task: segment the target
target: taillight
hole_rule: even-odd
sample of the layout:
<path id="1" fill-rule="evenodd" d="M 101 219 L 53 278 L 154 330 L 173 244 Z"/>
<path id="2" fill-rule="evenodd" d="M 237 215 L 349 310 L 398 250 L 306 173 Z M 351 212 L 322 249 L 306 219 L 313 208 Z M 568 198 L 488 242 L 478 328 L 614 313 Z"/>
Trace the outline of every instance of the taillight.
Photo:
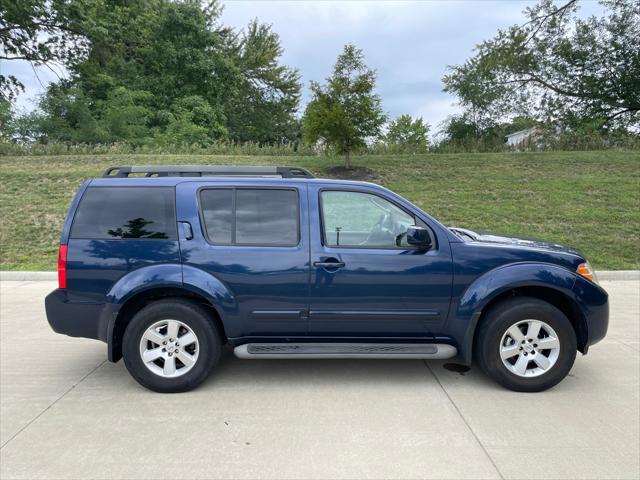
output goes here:
<path id="1" fill-rule="evenodd" d="M 60 289 L 66 289 L 66 279 L 67 281 L 66 274 L 67 252 L 67 245 L 61 244 L 59 248 L 58 261 L 58 283 Z"/>

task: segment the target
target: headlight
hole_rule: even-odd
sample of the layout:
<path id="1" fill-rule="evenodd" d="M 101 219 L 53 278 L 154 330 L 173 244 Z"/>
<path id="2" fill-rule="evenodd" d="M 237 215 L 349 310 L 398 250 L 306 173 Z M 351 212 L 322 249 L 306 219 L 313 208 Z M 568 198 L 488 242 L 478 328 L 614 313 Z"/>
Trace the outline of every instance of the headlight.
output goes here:
<path id="1" fill-rule="evenodd" d="M 576 273 L 593 282 L 598 283 L 595 273 L 592 267 L 589 262 L 585 262 L 580 264 L 577 268 Z"/>

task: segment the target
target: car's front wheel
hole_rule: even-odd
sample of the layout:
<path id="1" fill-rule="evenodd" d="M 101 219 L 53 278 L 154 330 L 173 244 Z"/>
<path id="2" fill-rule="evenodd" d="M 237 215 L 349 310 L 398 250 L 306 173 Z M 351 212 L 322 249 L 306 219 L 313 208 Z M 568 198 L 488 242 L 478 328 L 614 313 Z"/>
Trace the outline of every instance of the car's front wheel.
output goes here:
<path id="1" fill-rule="evenodd" d="M 548 389 L 560 382 L 571 371 L 577 352 L 577 344 L 575 332 L 568 318 L 556 307 L 539 299 L 524 297 L 515 297 L 496 305 L 484 315 L 476 337 L 474 348 L 476 359 L 482 370 L 490 377 L 502 385 L 512 390 L 526 392 L 535 392 Z"/>
<path id="2" fill-rule="evenodd" d="M 169 393 L 188 391 L 199 385 L 208 375 L 220 358 L 221 350 L 221 340 L 206 311 L 196 304 L 180 299 L 170 299 L 155 302 L 143 308 L 132 318 L 125 331 L 123 342 L 123 355 L 126 367 L 132 376 L 142 385 L 154 391 Z"/>

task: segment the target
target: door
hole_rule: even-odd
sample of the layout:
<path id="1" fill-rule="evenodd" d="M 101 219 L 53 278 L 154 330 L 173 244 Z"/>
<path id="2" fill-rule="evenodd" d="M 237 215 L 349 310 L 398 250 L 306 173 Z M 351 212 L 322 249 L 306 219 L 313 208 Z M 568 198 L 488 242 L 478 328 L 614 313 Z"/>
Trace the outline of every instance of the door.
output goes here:
<path id="1" fill-rule="evenodd" d="M 296 335 L 306 335 L 307 324 L 309 265 L 308 222 L 306 185 L 299 182 L 290 186 L 279 180 L 236 180 L 231 181 L 201 182 L 186 182 L 177 186 L 178 222 L 188 222 L 191 227 L 190 239 L 181 234 L 180 244 L 184 273 L 191 266 L 216 278 L 231 293 L 232 301 L 222 305 L 226 332 L 230 338 Z"/>
<path id="2" fill-rule="evenodd" d="M 354 338 L 361 337 L 399 338 L 404 337 L 427 337 L 437 334 L 448 312 L 451 291 L 452 265 L 448 241 L 443 237 L 439 239 L 435 230 L 399 201 L 386 195 L 384 191 L 359 187 L 346 190 L 327 185 L 309 185 L 309 198 L 311 210 L 311 272 L 309 326 L 310 335 Z M 427 250 L 408 246 L 405 235 L 409 225 L 428 227 L 433 238 L 433 247 Z"/>

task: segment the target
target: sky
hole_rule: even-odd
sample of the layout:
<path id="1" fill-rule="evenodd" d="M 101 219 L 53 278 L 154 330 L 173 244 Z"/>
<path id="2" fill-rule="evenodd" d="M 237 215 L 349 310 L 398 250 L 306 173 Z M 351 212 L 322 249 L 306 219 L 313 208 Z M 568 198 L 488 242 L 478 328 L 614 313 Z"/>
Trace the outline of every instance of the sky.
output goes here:
<path id="1" fill-rule="evenodd" d="M 263 23 L 269 23 L 280 36 L 284 51 L 281 63 L 298 69 L 302 75 L 303 87 L 302 109 L 308 98 L 310 80 L 322 81 L 329 75 L 337 57 L 346 43 L 353 43 L 364 51 L 366 64 L 378 72 L 377 92 L 381 97 L 384 110 L 392 118 L 405 114 L 421 117 L 435 129 L 447 116 L 460 111 L 455 99 L 442 91 L 442 79 L 448 65 L 459 64 L 472 55 L 474 46 L 482 41 L 493 37 L 498 29 L 525 22 L 523 10 L 537 2 L 517 0 L 329 1 L 260 0 L 226 0 L 221 22 L 238 29 L 245 27 L 254 17 Z M 0 66 L 4 74 L 14 74 L 26 85 L 26 92 L 19 97 L 17 105 L 18 110 L 30 110 L 34 108 L 35 100 L 49 82 L 55 81 L 66 72 L 56 67 L 57 74 L 42 66 L 35 72 L 26 62 L 7 62 Z M 595 0 L 582 0 L 581 5 L 581 17 L 602 11 Z"/>

